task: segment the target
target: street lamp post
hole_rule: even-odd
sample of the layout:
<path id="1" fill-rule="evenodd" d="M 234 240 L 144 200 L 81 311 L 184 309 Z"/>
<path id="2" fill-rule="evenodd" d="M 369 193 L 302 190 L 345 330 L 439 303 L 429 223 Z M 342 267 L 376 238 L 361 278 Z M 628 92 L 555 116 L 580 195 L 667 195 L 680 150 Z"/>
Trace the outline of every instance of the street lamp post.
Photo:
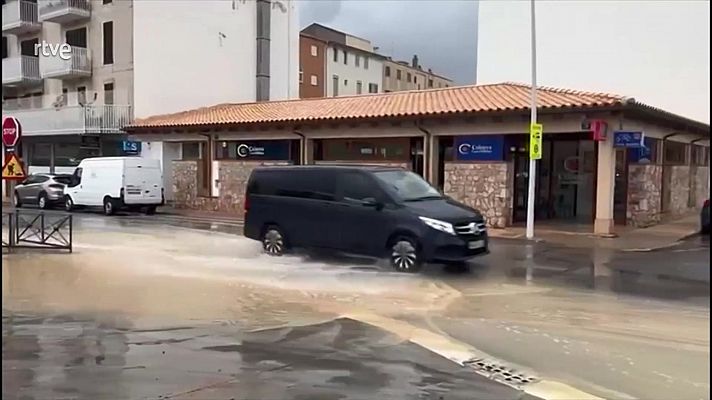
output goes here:
<path id="1" fill-rule="evenodd" d="M 536 39 L 535 16 L 535 0 L 531 0 L 531 71 L 532 75 L 531 88 L 531 123 L 530 127 L 537 123 L 537 100 L 536 77 Z M 534 235 L 535 192 L 536 178 L 536 160 L 532 157 L 530 151 L 529 174 L 527 208 L 527 212 L 526 235 L 527 239 L 533 239 Z"/>

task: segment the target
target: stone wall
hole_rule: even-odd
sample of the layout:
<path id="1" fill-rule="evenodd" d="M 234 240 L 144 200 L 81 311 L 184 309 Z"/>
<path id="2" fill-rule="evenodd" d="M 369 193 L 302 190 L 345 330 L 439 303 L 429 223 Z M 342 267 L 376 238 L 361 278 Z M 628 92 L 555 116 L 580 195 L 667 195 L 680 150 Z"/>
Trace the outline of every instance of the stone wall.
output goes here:
<path id="1" fill-rule="evenodd" d="M 445 174 L 444 191 L 446 195 L 469 206 L 479 210 L 485 217 L 490 227 L 504 228 L 510 223 L 512 190 L 511 179 L 511 163 L 502 162 L 482 163 L 449 162 L 445 164 Z"/>
<path id="2" fill-rule="evenodd" d="M 668 217 L 674 217 L 684 215 L 689 213 L 690 209 L 688 205 L 690 192 L 690 182 L 691 178 L 690 173 L 690 166 L 678 165 L 676 166 L 666 166 L 671 169 L 669 182 L 665 182 L 670 191 L 670 203 L 668 209 Z"/>
<path id="3" fill-rule="evenodd" d="M 660 222 L 661 200 L 662 166 L 649 164 L 629 164 L 627 199 L 627 224 L 639 227 L 646 227 Z"/>
<path id="4" fill-rule="evenodd" d="M 695 168 L 694 176 L 693 176 L 695 192 L 694 191 L 695 206 L 696 208 L 701 207 L 705 200 L 709 199 L 710 195 L 710 189 L 708 185 L 708 175 L 709 167 L 699 166 Z"/>
<path id="5" fill-rule="evenodd" d="M 176 208 L 199 209 L 197 210 L 232 212 L 241 213 L 243 205 L 247 182 L 253 169 L 259 166 L 274 165 L 289 165 L 288 162 L 231 161 L 218 161 L 218 169 L 219 197 L 198 196 L 197 179 L 198 168 L 197 161 L 173 161 L 173 174 L 174 204 Z"/>

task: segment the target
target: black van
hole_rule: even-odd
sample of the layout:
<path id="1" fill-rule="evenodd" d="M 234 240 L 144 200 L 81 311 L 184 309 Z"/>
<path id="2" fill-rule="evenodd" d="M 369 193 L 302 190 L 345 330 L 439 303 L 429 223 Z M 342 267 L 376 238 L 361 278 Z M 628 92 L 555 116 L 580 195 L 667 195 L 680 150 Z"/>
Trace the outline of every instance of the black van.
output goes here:
<path id="1" fill-rule="evenodd" d="M 397 271 L 416 272 L 425 261 L 461 261 L 488 253 L 488 238 L 483 217 L 479 212 L 444 196 L 418 175 L 400 168 L 373 166 L 289 166 L 285 167 L 265 167 L 254 169 L 248 182 L 245 204 L 244 233 L 246 237 L 261 241 L 266 253 L 279 256 L 292 247 L 310 247 L 331 249 L 347 253 L 379 257 L 388 256 L 392 265 Z"/>

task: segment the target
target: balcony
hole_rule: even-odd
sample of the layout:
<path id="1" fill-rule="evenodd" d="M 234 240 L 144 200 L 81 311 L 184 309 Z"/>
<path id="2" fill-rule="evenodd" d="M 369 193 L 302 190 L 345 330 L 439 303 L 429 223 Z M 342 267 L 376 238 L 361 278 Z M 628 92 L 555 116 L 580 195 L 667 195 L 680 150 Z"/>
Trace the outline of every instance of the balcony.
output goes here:
<path id="1" fill-rule="evenodd" d="M 38 7 L 37 3 L 21 0 L 11 0 L 2 5 L 2 33 L 5 34 L 19 35 L 39 31 L 41 28 L 41 24 L 38 19 Z"/>
<path id="2" fill-rule="evenodd" d="M 39 72 L 39 58 L 30 56 L 19 56 L 2 59 L 2 85 L 8 87 L 32 87 L 42 85 L 42 79 Z"/>
<path id="3" fill-rule="evenodd" d="M 100 105 L 80 106 L 67 106 L 56 108 L 28 109 L 9 111 L 8 115 L 16 117 L 22 124 L 22 136 L 46 136 L 88 134 L 122 134 L 122 127 L 132 122 L 131 106 L 125 105 Z"/>
<path id="4" fill-rule="evenodd" d="M 91 66 L 90 51 L 86 48 L 71 46 L 69 54 L 66 58 L 60 53 L 56 55 L 45 56 L 41 54 L 39 66 L 40 68 L 40 76 L 43 78 L 68 79 L 75 78 L 87 77 L 91 76 Z"/>
<path id="5" fill-rule="evenodd" d="M 38 17 L 40 22 L 52 22 L 62 24 L 66 24 L 75 22 L 89 18 L 91 14 L 90 0 L 38 0 L 39 7 L 38 12 Z"/>

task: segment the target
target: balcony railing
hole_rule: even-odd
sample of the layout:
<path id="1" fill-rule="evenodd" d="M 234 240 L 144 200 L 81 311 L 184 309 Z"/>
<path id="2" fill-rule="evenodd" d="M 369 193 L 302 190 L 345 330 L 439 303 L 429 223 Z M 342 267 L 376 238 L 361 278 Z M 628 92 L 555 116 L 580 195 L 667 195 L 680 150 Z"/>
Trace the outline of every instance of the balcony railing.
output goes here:
<path id="1" fill-rule="evenodd" d="M 39 0 L 39 13 L 38 15 L 39 21 L 46 21 L 60 23 L 60 24 L 73 22 L 90 17 L 91 13 L 91 6 L 89 0 Z"/>
<path id="2" fill-rule="evenodd" d="M 7 113 L 18 119 L 22 124 L 23 136 L 87 134 L 117 134 L 122 133 L 121 128 L 131 123 L 132 119 L 131 107 L 127 105 L 93 105 L 89 106 L 73 106 L 53 108 L 16 110 Z"/>
<path id="3" fill-rule="evenodd" d="M 91 76 L 91 66 L 90 51 L 86 48 L 71 46 L 69 54 L 65 59 L 60 51 L 60 54 L 47 56 L 41 55 L 40 60 L 40 75 L 44 78 L 57 78 L 59 79 L 77 77 L 86 77 Z"/>
<path id="4" fill-rule="evenodd" d="M 30 56 L 20 56 L 7 58 L 2 60 L 2 84 L 5 86 L 33 86 L 41 84 L 42 80 L 39 71 L 39 58 Z"/>
<path id="5" fill-rule="evenodd" d="M 22 34 L 40 30 L 41 25 L 38 19 L 38 10 L 37 3 L 21 0 L 11 0 L 2 5 L 2 30 L 3 34 Z"/>

